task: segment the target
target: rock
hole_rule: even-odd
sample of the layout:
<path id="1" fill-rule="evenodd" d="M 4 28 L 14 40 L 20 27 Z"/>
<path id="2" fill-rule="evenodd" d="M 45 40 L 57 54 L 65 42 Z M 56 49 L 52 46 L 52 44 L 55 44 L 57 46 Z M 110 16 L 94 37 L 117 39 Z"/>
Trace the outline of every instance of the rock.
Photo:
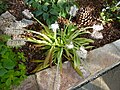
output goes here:
<path id="1" fill-rule="evenodd" d="M 7 11 L 1 15 L 1 17 L 10 21 L 15 21 L 16 19 L 14 16 Z"/>
<path id="2" fill-rule="evenodd" d="M 89 66 L 89 68 L 91 71 L 91 73 L 96 73 L 96 72 L 106 68 L 110 66 L 111 65 L 113 65 L 120 60 L 120 56 L 119 58 L 120 54 L 120 52 L 116 49 L 117 48 L 113 46 L 115 45 L 109 44 L 108 44 L 103 47 L 93 50 L 90 52 L 89 53 L 87 58 L 87 62 Z"/>
<path id="3" fill-rule="evenodd" d="M 23 19 L 20 21 L 16 21 L 16 18 L 7 11 L 1 15 L 0 18 L 0 30 L 4 31 L 2 32 L 6 31 L 6 28 L 9 30 L 16 30 L 14 29 L 19 30 L 23 29 L 23 27 L 28 27 L 26 26 L 31 25 L 35 22 L 34 21 L 25 19 Z M 7 31 L 9 32 L 11 31 Z"/>
<path id="4" fill-rule="evenodd" d="M 0 18 L 0 30 L 4 30 L 4 28 L 9 27 L 10 27 L 10 25 L 14 22 L 16 18 L 7 11 L 1 15 Z"/>
<path id="5" fill-rule="evenodd" d="M 113 42 L 113 46 L 114 44 L 115 46 L 120 52 L 120 40 L 116 40 L 118 41 Z"/>
<path id="6" fill-rule="evenodd" d="M 88 66 L 89 70 L 89 71 L 84 67 L 80 67 L 81 70 L 84 76 L 84 78 L 81 78 L 75 71 L 72 67 L 69 62 L 64 63 L 63 66 L 62 72 L 57 75 L 58 84 L 57 85 L 55 84 L 56 76 L 56 66 L 39 72 L 37 73 L 36 74 L 37 78 L 36 78 L 38 83 L 39 89 L 40 90 L 72 90 L 70 89 L 74 90 L 75 88 L 76 87 L 80 87 L 85 84 L 93 80 L 98 77 L 104 73 L 112 67 L 114 67 L 115 64 L 120 61 L 120 56 L 119 58 L 120 52 L 113 46 L 115 45 L 109 44 L 102 47 L 89 52 L 88 55 L 87 59 L 86 60 L 86 66 Z M 54 85 L 58 86 L 60 88 L 54 88 Z M 74 86 L 74 89 L 73 88 Z"/>
<path id="7" fill-rule="evenodd" d="M 66 90 L 72 86 L 73 86 L 80 82 L 81 81 L 83 81 L 83 78 L 79 76 L 76 72 L 72 67 L 69 62 L 67 62 L 63 64 L 63 67 L 62 72 L 57 75 L 56 74 L 56 66 L 53 67 L 39 72 L 37 74 L 36 72 L 37 79 L 36 77 L 39 86 L 39 90 Z M 84 70 L 86 69 L 83 70 L 82 66 L 81 69 L 86 77 L 84 78 L 89 77 L 87 76 L 91 74 L 90 73 L 86 71 Z M 56 85 L 56 80 L 58 80 L 58 81 Z M 56 87 L 58 88 L 55 88 Z"/>
<path id="8" fill-rule="evenodd" d="M 24 9 L 26 10 L 22 11 L 22 14 L 28 18 L 29 19 L 30 19 L 34 16 L 28 9 Z"/>
<path id="9" fill-rule="evenodd" d="M 26 38 L 22 38 L 21 35 L 22 33 L 23 35 L 26 29 L 23 28 L 29 26 L 27 25 L 31 25 L 35 22 L 34 21 L 25 19 L 20 20 L 22 21 L 17 21 L 16 18 L 7 11 L 1 15 L 0 18 L 0 34 L 4 34 L 3 33 L 13 37 L 12 40 L 8 40 L 7 43 L 7 45 L 12 46 L 20 46 L 25 45 L 25 40 L 22 40 Z"/>
<path id="10" fill-rule="evenodd" d="M 120 64 L 120 51 L 115 47 L 116 46 L 112 44 L 114 43 L 109 43 L 111 44 L 108 44 L 104 46 L 97 49 L 95 49 L 89 52 L 86 60 L 86 64 L 88 68 L 89 72 L 90 70 L 91 75 L 87 78 L 86 77 L 83 81 L 79 81 L 79 84 L 74 85 L 76 86 L 70 86 L 72 87 L 68 89 L 73 90 L 80 90 L 78 89 L 90 82 L 101 76 L 105 73 L 106 73 L 110 70 L 116 66 Z M 108 89 L 103 89 L 106 90 Z M 82 90 L 84 90 L 83 88 Z"/>
<path id="11" fill-rule="evenodd" d="M 26 26 L 31 25 L 35 22 L 34 21 L 25 19 L 20 20 L 22 21 L 16 21 L 13 23 L 12 24 L 10 27 L 10 28 L 19 29 L 23 29 L 23 27 L 28 27 Z"/>
<path id="12" fill-rule="evenodd" d="M 96 31 L 92 33 L 91 36 L 92 38 L 97 39 L 103 39 L 103 36 L 101 32 Z"/>
<path id="13" fill-rule="evenodd" d="M 35 75 L 30 75 L 32 76 L 28 76 L 28 78 L 22 82 L 21 81 L 21 85 L 18 87 L 16 88 L 15 86 L 13 90 L 39 90 L 35 77 Z"/>

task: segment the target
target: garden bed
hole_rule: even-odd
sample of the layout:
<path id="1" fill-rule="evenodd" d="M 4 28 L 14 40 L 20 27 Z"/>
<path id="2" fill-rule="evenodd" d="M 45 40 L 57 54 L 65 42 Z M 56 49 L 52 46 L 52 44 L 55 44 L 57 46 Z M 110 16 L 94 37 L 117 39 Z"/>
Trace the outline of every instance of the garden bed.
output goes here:
<path id="1" fill-rule="evenodd" d="M 89 44 L 93 46 L 94 46 L 91 50 L 102 46 L 106 44 L 110 43 L 120 38 L 120 27 L 119 22 L 111 22 L 104 25 L 104 30 L 101 31 L 102 35 L 103 33 L 103 38 L 101 39 L 95 39 L 93 38 L 89 35 L 84 35 L 83 37 L 89 38 L 94 40 L 94 43 Z M 79 3 L 80 7 L 80 9 L 83 8 L 88 7 L 88 11 L 93 10 L 92 13 L 93 16 L 98 19 L 100 18 L 100 12 L 104 6 L 103 0 L 102 2 L 101 0 L 97 1 L 89 0 L 91 1 L 84 0 L 83 2 L 83 0 L 80 0 L 76 2 Z M 27 8 L 28 8 L 24 2 L 22 1 L 24 0 L 17 0 L 19 1 L 13 0 L 9 0 L 8 5 L 9 3 L 9 8 L 8 8 L 11 14 L 15 16 L 17 20 L 21 20 L 22 18 L 26 18 L 25 17 L 22 13 L 23 10 Z M 34 46 L 32 48 L 31 44 L 27 43 L 26 45 L 22 47 L 19 51 L 23 51 L 28 58 L 27 66 L 28 68 L 28 73 L 32 70 L 34 70 L 29 67 L 35 67 L 35 64 L 34 63 L 30 63 L 29 60 L 36 59 L 41 59 L 41 56 L 38 55 L 42 52 L 39 52 L 39 50 L 35 49 Z M 98 20 L 93 19 L 95 18 L 90 19 L 94 22 L 89 22 L 85 25 L 86 24 L 81 24 L 81 20 L 79 16 L 80 13 L 83 13 L 83 11 L 79 11 L 77 16 L 74 18 L 73 19 L 74 23 L 75 21 L 78 26 L 82 25 L 80 26 L 90 26 L 92 25 L 101 22 Z M 41 27 L 39 24 L 34 24 L 32 25 L 27 28 L 32 29 L 33 29 L 37 31 L 42 28 Z M 64 19 L 62 23 L 65 23 L 63 22 L 67 20 L 65 20 Z M 87 8 L 86 11 L 87 13 Z M 83 23 L 85 23 L 84 21 Z"/>
<path id="2" fill-rule="evenodd" d="M 116 4 L 114 2 L 111 2 L 109 0 L 107 1 L 108 2 L 108 4 L 106 4 L 104 0 L 79 0 L 78 1 L 76 0 L 77 6 L 79 6 L 78 10 L 77 10 L 76 16 L 71 18 L 72 23 L 80 29 L 82 28 L 85 28 L 85 27 L 93 27 L 94 25 L 103 25 L 103 29 L 97 32 L 97 34 L 94 34 L 94 36 L 91 35 L 94 31 L 93 29 L 88 29 L 87 32 L 90 32 L 86 34 L 83 35 L 81 35 L 81 38 L 87 38 L 87 39 L 90 39 L 93 40 L 94 42 L 89 43 L 88 46 L 94 46 L 92 48 L 87 49 L 87 51 L 90 51 L 103 46 L 105 45 L 113 42 L 117 40 L 120 39 L 120 19 L 119 18 L 120 11 L 119 11 L 119 8 L 118 11 L 116 10 L 112 12 L 111 10 L 112 10 L 111 8 L 115 7 Z M 13 51 L 17 53 L 17 52 L 23 52 L 26 58 L 26 62 L 23 63 L 26 65 L 27 72 L 26 72 L 27 75 L 29 75 L 34 73 L 30 73 L 39 65 L 38 63 L 36 64 L 35 62 L 31 62 L 32 60 L 44 60 L 45 59 L 45 56 L 44 55 L 41 55 L 46 52 L 46 50 L 43 50 L 42 52 L 40 48 L 35 46 L 33 43 L 29 42 L 26 43 L 24 46 L 22 46 L 19 48 L 16 49 L 16 48 L 13 48 Z M 24 0 L 10 0 L 5 2 L 5 3 L 7 3 L 7 11 L 9 11 L 14 16 L 14 15 L 17 21 L 20 22 L 23 18 L 30 19 L 24 15 L 23 15 L 23 12 L 25 9 L 29 9 L 32 13 L 34 10 L 36 10 L 34 5 L 34 7 L 29 7 L 29 5 L 26 4 L 24 1 Z M 39 32 L 40 30 L 43 29 L 43 26 L 39 24 L 38 22 L 35 21 L 33 18 L 31 19 L 32 20 L 35 22 L 32 25 L 29 25 L 29 26 L 25 27 L 25 29 L 34 30 L 34 31 L 38 31 Z M 60 18 L 56 20 L 58 21 L 58 24 L 60 24 L 60 27 L 62 27 L 63 28 L 64 24 L 70 23 L 70 21 L 68 20 L 68 15 L 67 18 Z M 103 14 L 102 10 L 103 10 L 103 8 L 106 9 L 106 12 L 104 12 L 104 14 L 107 13 L 106 15 L 108 15 L 109 16 L 109 14 L 112 15 L 113 12 L 114 12 L 115 15 L 112 16 L 113 16 L 108 18 L 108 17 L 103 18 L 104 16 L 100 16 L 100 14 Z M 22 36 L 25 37 L 27 36 L 27 37 L 35 37 L 36 40 L 36 35 L 30 33 L 26 33 L 25 35 Z M 43 20 L 43 19 L 40 19 L 41 21 L 44 24 L 47 26 L 49 24 L 46 22 L 46 19 Z M 112 6 L 107 9 L 107 6 L 109 4 L 110 5 Z M 113 20 L 110 21 L 106 21 L 109 20 L 109 18 L 111 19 L 112 18 Z M 65 57 L 63 57 L 64 60 L 63 61 L 66 61 Z M 115 15 L 119 15 L 115 17 Z M 107 10 L 108 10 L 108 13 L 107 13 Z M 37 17 L 39 19 L 40 17 Z M 100 60 L 100 62 L 103 62 Z M 110 65 L 113 63 L 110 63 Z M 115 0 L 117 2 L 117 0 Z M 112 5 L 113 3 L 114 5 Z M 119 7 L 120 4 L 118 6 Z M 105 19 L 104 21 L 103 19 Z M 48 21 L 50 23 L 50 21 Z M 98 53 L 97 51 L 96 53 Z M 105 54 L 107 54 L 106 52 Z M 11 37 L 14 38 L 14 37 Z M 92 56 L 92 55 L 89 55 Z M 55 64 L 52 64 L 55 65 Z M 116 18 L 117 17 L 117 19 Z"/>

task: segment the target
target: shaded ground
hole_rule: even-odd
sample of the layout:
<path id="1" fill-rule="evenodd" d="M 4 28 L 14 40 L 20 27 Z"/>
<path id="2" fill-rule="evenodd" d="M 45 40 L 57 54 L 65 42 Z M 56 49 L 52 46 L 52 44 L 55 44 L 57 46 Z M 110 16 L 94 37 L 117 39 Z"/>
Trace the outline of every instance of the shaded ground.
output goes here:
<path id="1" fill-rule="evenodd" d="M 78 3 L 80 4 L 80 8 L 78 12 L 76 17 L 74 18 L 73 19 L 74 23 L 75 21 L 76 23 L 79 27 L 84 26 L 90 26 L 97 23 L 100 23 L 99 18 L 100 18 L 99 15 L 99 10 L 100 12 L 103 6 L 103 4 L 102 0 L 77 0 L 79 1 Z M 112 42 L 118 39 L 120 39 L 120 23 L 116 22 L 112 22 L 114 23 L 111 23 L 104 25 L 104 30 L 101 31 L 103 35 L 104 38 L 102 39 L 97 39 L 99 40 L 94 39 L 94 43 L 90 43 L 95 47 L 92 49 L 100 47 L 104 45 Z M 33 44 L 28 43 L 24 46 L 20 48 L 22 49 L 19 49 L 19 51 L 23 51 L 28 58 L 26 63 L 27 67 L 28 73 L 34 68 L 35 68 L 36 64 L 30 62 L 29 60 L 36 59 L 40 59 L 44 57 L 40 55 L 43 53 L 37 48 L 36 50 L 36 48 L 31 45 Z M 23 18 L 25 17 L 22 15 L 22 11 L 26 8 L 27 8 L 25 4 L 24 5 L 23 0 L 10 0 L 8 1 L 9 5 L 9 9 L 10 13 L 14 15 L 17 19 L 18 20 L 22 19 Z M 27 27 L 31 29 L 37 30 L 41 28 L 40 25 L 32 25 L 32 26 Z M 90 35 L 86 35 L 83 37 L 90 38 L 92 37 Z M 87 19 L 86 21 L 83 16 L 86 15 Z M 37 28 L 35 27 L 37 26 Z"/>

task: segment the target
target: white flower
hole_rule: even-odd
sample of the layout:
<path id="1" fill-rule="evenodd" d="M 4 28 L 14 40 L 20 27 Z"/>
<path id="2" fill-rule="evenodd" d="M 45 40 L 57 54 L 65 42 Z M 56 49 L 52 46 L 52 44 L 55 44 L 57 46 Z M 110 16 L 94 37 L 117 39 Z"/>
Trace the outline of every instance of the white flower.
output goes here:
<path id="1" fill-rule="evenodd" d="M 102 24 L 100 25 L 95 25 L 95 23 L 92 27 L 94 31 L 100 31 L 104 29 L 103 25 Z"/>
<path id="2" fill-rule="evenodd" d="M 75 16 L 77 11 L 78 11 L 78 7 L 77 9 L 76 5 L 73 6 L 72 5 L 69 13 L 69 14 L 74 17 Z"/>
<path id="3" fill-rule="evenodd" d="M 120 1 L 115 5 L 118 6 L 120 5 Z"/>
<path id="4" fill-rule="evenodd" d="M 95 38 L 96 39 L 103 39 L 103 37 L 102 33 L 97 31 L 93 31 L 93 34 L 92 32 L 91 37 Z"/>
<path id="5" fill-rule="evenodd" d="M 53 31 L 54 33 L 58 28 L 59 30 L 59 26 L 57 22 L 53 23 L 55 24 L 51 24 L 51 28 Z"/>
<path id="6" fill-rule="evenodd" d="M 85 50 L 85 49 L 82 45 L 78 51 L 76 51 L 79 57 L 83 59 L 86 59 L 87 57 L 87 50 Z"/>
<path id="7" fill-rule="evenodd" d="M 110 9 L 110 7 L 106 7 L 106 9 Z"/>
<path id="8" fill-rule="evenodd" d="M 72 49 L 74 47 L 73 42 L 69 42 L 71 43 L 66 45 L 66 46 L 68 49 Z"/>
<path id="9" fill-rule="evenodd" d="M 104 9 L 103 7 L 102 12 L 106 11 L 105 7 Z"/>
<path id="10" fill-rule="evenodd" d="M 23 15 L 25 16 L 29 19 L 30 19 L 34 16 L 28 9 L 24 9 L 26 10 L 22 11 Z"/>

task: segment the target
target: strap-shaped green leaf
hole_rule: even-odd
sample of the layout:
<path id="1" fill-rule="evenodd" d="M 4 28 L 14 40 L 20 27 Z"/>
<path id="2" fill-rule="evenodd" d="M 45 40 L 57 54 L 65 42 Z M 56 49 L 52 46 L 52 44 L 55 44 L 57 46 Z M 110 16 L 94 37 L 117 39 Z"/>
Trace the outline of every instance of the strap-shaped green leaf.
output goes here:
<path id="1" fill-rule="evenodd" d="M 47 66 L 45 65 L 51 64 L 52 58 L 54 47 L 55 46 L 52 46 L 47 55 L 44 62 L 44 66 Z"/>
<path id="2" fill-rule="evenodd" d="M 31 73 L 36 73 L 34 72 L 40 71 L 50 66 L 48 65 L 50 64 L 44 65 L 43 64 L 44 63 L 39 64 Z"/>
<path id="3" fill-rule="evenodd" d="M 52 43 L 52 42 L 49 37 L 46 36 L 48 35 L 42 34 L 42 33 L 31 30 L 28 31 L 36 34 L 37 34 L 41 36 L 51 43 Z"/>

